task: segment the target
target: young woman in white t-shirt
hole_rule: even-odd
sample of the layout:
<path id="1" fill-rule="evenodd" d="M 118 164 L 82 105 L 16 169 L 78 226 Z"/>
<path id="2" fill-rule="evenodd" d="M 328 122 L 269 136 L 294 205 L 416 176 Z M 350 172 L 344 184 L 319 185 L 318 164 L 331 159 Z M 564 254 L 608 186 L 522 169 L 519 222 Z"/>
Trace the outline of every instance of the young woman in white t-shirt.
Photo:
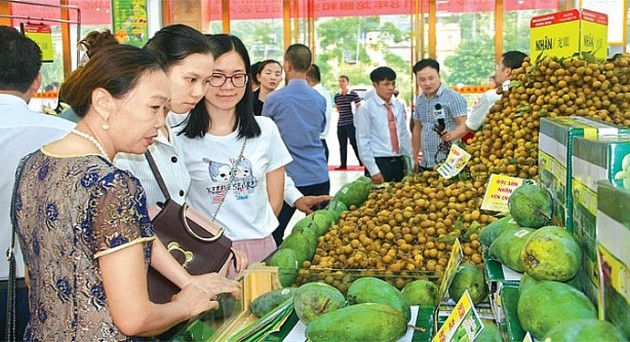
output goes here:
<path id="1" fill-rule="evenodd" d="M 207 35 L 210 42 L 217 47 L 213 71 L 205 97 L 190 113 L 188 120 L 174 130 L 177 142 L 182 146 L 186 166 L 190 174 L 192 182 L 188 198 L 190 203 L 208 217 L 214 217 L 221 226 L 226 227 L 226 235 L 233 240 L 235 248 L 245 252 L 250 263 L 261 261 L 276 249 L 276 245 L 271 234 L 278 224 L 276 217 L 282 207 L 284 187 L 284 166 L 292 160 L 275 124 L 268 118 L 254 116 L 252 105 L 252 92 L 249 86 L 250 72 L 250 62 L 246 48 L 237 37 L 225 34 Z"/>

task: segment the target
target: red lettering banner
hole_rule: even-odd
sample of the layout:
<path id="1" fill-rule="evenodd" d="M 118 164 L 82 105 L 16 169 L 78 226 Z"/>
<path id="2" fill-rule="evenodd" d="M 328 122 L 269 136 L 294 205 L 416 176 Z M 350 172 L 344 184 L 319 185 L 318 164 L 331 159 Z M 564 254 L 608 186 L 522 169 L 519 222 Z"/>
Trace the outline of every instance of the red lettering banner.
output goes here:
<path id="1" fill-rule="evenodd" d="M 374 16 L 387 15 L 408 15 L 414 13 L 415 7 L 415 0 L 314 0 L 314 17 Z M 230 16 L 231 20 L 276 19 L 282 18 L 283 0 L 234 0 L 229 2 L 230 6 Z M 78 5 L 81 11 L 81 25 L 111 25 L 111 5 L 109 0 L 70 0 L 70 5 Z M 437 0 L 437 12 L 442 13 L 487 12 L 494 11 L 494 1 L 486 0 Z M 11 3 L 11 10 L 14 15 L 27 16 L 33 21 L 43 18 L 60 19 L 60 12 L 58 8 Z M 559 0 L 504 0 L 504 11 L 529 10 L 558 10 Z M 200 0 L 207 1 L 211 20 L 221 20 L 221 0 Z M 292 6 L 298 5 L 298 16 L 302 18 L 307 16 L 307 0 L 302 0 L 291 2 Z M 428 0 L 422 0 L 421 8 L 424 13 L 428 12 Z M 38 0 L 38 2 L 49 4 L 59 4 L 59 0 Z M 76 11 L 70 11 L 70 20 L 77 20 Z M 15 19 L 14 25 L 27 21 Z M 292 7 L 291 13 L 296 13 Z"/>

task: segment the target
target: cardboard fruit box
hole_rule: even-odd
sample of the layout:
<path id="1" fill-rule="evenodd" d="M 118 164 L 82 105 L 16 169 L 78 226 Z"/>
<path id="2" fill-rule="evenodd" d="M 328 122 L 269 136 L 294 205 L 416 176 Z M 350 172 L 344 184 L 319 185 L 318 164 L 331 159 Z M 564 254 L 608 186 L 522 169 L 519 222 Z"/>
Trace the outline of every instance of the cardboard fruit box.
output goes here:
<path id="1" fill-rule="evenodd" d="M 615 136 L 621 133 L 628 133 L 630 129 L 620 127 L 585 117 L 573 116 L 567 117 L 540 118 L 538 163 L 539 167 L 539 181 L 552 194 L 554 205 L 553 223 L 565 226 L 569 231 L 573 231 L 573 207 L 572 184 L 572 174 L 573 170 L 571 159 L 573 152 L 573 137 L 585 137 L 596 140 L 598 136 Z"/>
<path id="2" fill-rule="evenodd" d="M 628 207 L 630 200 L 630 189 L 624 187 L 622 182 L 611 182 L 603 181 L 598 183 L 597 241 L 599 273 L 600 277 L 599 292 L 602 299 L 599 303 L 598 309 L 600 318 L 607 320 L 616 325 L 625 333 L 626 337 L 630 337 L 630 250 L 629 246 L 630 236 L 630 211 Z"/>
<path id="3" fill-rule="evenodd" d="M 484 273 L 486 281 L 488 285 L 488 295 L 494 318 L 499 325 L 506 324 L 506 318 L 503 306 L 502 289 L 507 286 L 517 287 L 518 288 L 522 274 L 511 269 L 499 262 L 488 258 L 484 258 Z"/>
<path id="4" fill-rule="evenodd" d="M 607 59 L 608 33 L 608 18 L 606 14 L 584 9 L 571 9 L 563 11 L 533 17 L 530 22 L 530 49 L 533 61 L 546 56 L 567 57 L 586 52 L 599 59 Z"/>
<path id="5" fill-rule="evenodd" d="M 503 332 L 507 341 L 523 341 L 526 333 L 521 326 L 518 317 L 518 311 L 517 313 L 519 295 L 518 286 L 511 284 L 503 286 L 500 292 L 501 303 L 506 318 Z"/>
<path id="6" fill-rule="evenodd" d="M 616 137 L 607 136 L 596 139 L 590 139 L 578 137 L 574 138 L 572 163 L 573 171 L 572 187 L 573 203 L 573 223 L 574 235 L 582 247 L 583 255 L 582 267 L 577 275 L 579 284 L 590 299 L 596 304 L 601 301 L 599 293 L 599 276 L 597 258 L 597 251 L 598 231 L 596 230 L 599 198 L 597 183 L 602 180 L 613 181 L 618 177 L 625 175 L 624 164 L 626 159 L 625 168 L 630 167 L 630 151 L 630 135 L 621 135 Z M 619 181 L 623 183 L 622 177 Z"/>

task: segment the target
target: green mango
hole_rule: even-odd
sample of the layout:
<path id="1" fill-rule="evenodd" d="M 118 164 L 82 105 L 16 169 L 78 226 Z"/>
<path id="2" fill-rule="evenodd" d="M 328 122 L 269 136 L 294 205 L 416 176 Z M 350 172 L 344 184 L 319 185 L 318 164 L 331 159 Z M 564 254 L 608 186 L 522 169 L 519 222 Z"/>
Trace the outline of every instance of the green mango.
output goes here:
<path id="1" fill-rule="evenodd" d="M 408 321 L 402 313 L 388 305 L 377 303 L 363 303 L 346 307 L 320 316 L 311 322 L 306 329 L 306 336 L 310 342 L 336 342 L 340 341 L 349 342 L 358 342 L 373 341 L 392 342 L 396 341 L 406 334 Z"/>
<path id="2" fill-rule="evenodd" d="M 306 261 L 310 261 L 313 257 L 315 253 L 315 247 L 312 242 L 308 236 L 301 232 L 293 232 L 287 236 L 278 248 L 282 249 L 286 248 L 294 250 L 295 257 L 300 267 Z"/>
<path id="3" fill-rule="evenodd" d="M 340 217 L 342 212 L 348 210 L 348 206 L 339 200 L 334 199 L 329 202 L 327 206 L 327 210 L 328 210 L 335 214 L 336 220 L 334 221 L 337 221 Z"/>
<path id="4" fill-rule="evenodd" d="M 604 341 L 610 342 L 617 341 L 627 341 L 624 335 L 616 326 L 609 322 L 596 319 L 577 319 L 563 322 L 549 330 L 542 339 L 543 342 L 581 342 Z"/>
<path id="5" fill-rule="evenodd" d="M 253 300 L 249 308 L 252 313 L 257 317 L 261 317 L 263 316 L 277 307 L 281 304 L 293 298 L 297 288 L 288 287 L 271 291 L 263 294 Z"/>
<path id="6" fill-rule="evenodd" d="M 466 263 L 460 265 L 448 289 L 449 296 L 457 303 L 464 294 L 467 289 L 474 304 L 477 304 L 486 298 L 488 290 L 484 275 L 482 271 L 474 265 Z"/>
<path id="7" fill-rule="evenodd" d="M 319 234 L 318 236 L 319 227 L 315 223 L 311 221 L 311 222 L 298 226 L 294 226 L 292 229 L 291 234 L 302 234 L 307 237 L 308 242 L 311 250 L 315 250 L 317 246 L 318 240 Z"/>
<path id="8" fill-rule="evenodd" d="M 342 293 L 334 287 L 325 283 L 317 282 L 302 284 L 295 292 L 294 301 L 294 309 L 297 316 L 304 324 L 308 325 L 319 316 L 336 310 L 346 306 L 347 302 Z"/>
<path id="9" fill-rule="evenodd" d="M 499 237 L 502 233 L 509 230 L 516 229 L 520 228 L 516 223 L 511 217 L 511 214 L 504 217 L 494 221 L 482 228 L 479 234 L 479 240 L 484 246 L 489 247 L 495 239 Z"/>
<path id="10" fill-rule="evenodd" d="M 401 312 L 405 317 L 407 321 L 411 318 L 411 312 L 410 305 L 400 291 L 392 285 L 381 279 L 374 277 L 363 277 L 353 281 L 348 290 L 347 295 L 348 303 L 351 305 L 365 303 L 379 303 L 391 306 L 393 308 Z"/>
<path id="11" fill-rule="evenodd" d="M 531 234 L 536 229 L 528 228 L 521 228 L 517 230 L 510 229 L 499 236 L 491 245 L 488 252 L 488 256 L 493 259 L 498 260 L 508 267 L 519 272 L 523 272 L 525 267 L 521 258 L 521 251 Z"/>
<path id="12" fill-rule="evenodd" d="M 438 298 L 438 294 L 439 290 L 436 284 L 430 281 L 422 279 L 418 279 L 410 282 L 406 284 L 400 292 L 407 301 L 409 305 L 418 305 L 433 306 L 433 307 L 438 306 L 440 298 Z"/>
<path id="13" fill-rule="evenodd" d="M 360 206 L 368 198 L 372 185 L 362 181 L 353 181 L 355 182 L 348 183 L 343 186 L 337 191 L 333 197 L 333 199 L 343 202 L 348 208 L 353 205 Z"/>
<path id="14" fill-rule="evenodd" d="M 480 334 L 473 340 L 476 342 L 503 342 L 503 338 L 501 332 L 495 322 L 495 321 L 487 319 L 482 319 L 482 324 L 483 322 L 484 327 Z"/>
<path id="15" fill-rule="evenodd" d="M 520 257 L 523 263 L 525 272 L 531 276 L 538 280 L 547 280 L 566 281 L 574 277 L 577 273 L 581 265 L 582 257 L 582 250 L 572 234 L 562 227 L 556 226 L 547 226 L 541 228 L 530 234 L 530 237 L 521 250 Z"/>
<path id="16" fill-rule="evenodd" d="M 535 228 L 539 228 L 547 225 L 551 223 L 551 219 L 553 212 L 553 201 L 551 195 L 546 189 L 541 186 L 532 184 L 523 184 L 515 189 L 510 196 L 508 200 L 508 207 L 510 214 L 517 224 L 522 227 Z"/>
<path id="17" fill-rule="evenodd" d="M 532 285 L 523 292 L 519 297 L 517 308 L 518 319 L 522 328 L 531 333 L 533 337 L 539 340 L 543 338 L 545 334 L 558 325 L 566 321 L 577 319 L 595 319 L 597 316 L 597 311 L 591 301 L 581 292 L 567 284 L 561 282 L 546 280 L 542 280 Z"/>
<path id="18" fill-rule="evenodd" d="M 323 236 L 337 220 L 337 218 L 335 214 L 328 210 L 320 209 L 306 216 L 303 220 L 306 220 L 312 222 L 317 225 L 318 229 L 319 236 Z"/>
<path id="19" fill-rule="evenodd" d="M 354 182 L 359 183 L 363 183 L 361 184 L 372 186 L 372 179 L 369 177 L 365 176 L 361 176 L 354 181 Z"/>
<path id="20" fill-rule="evenodd" d="M 280 248 L 275 251 L 266 262 L 266 265 L 271 266 L 277 266 L 279 269 L 279 281 L 283 287 L 287 287 L 293 285 L 297 277 L 300 266 L 296 258 L 295 253 L 293 249 L 285 248 Z"/>
<path id="21" fill-rule="evenodd" d="M 520 281 L 518 291 L 520 296 L 525 290 L 526 290 L 539 281 L 525 273 L 521 278 Z"/>

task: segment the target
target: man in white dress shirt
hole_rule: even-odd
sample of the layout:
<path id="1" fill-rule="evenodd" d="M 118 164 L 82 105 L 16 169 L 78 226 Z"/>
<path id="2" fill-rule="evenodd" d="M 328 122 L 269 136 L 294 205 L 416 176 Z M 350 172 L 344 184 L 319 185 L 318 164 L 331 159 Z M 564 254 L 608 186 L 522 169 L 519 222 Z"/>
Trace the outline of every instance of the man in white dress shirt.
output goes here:
<path id="1" fill-rule="evenodd" d="M 467 117 L 464 125 L 460 125 L 454 130 L 455 134 L 467 132 L 474 132 L 480 129 L 487 114 L 492 106 L 500 99 L 502 95 L 497 93 L 497 89 L 491 89 L 482 94 Z M 495 80 L 497 87 L 503 87 L 503 91 L 507 91 L 511 76 L 511 72 L 515 69 L 521 67 L 523 62 L 527 55 L 519 51 L 510 51 L 503 54 L 501 61 L 496 67 Z"/>
<path id="2" fill-rule="evenodd" d="M 375 96 L 370 97 L 359 109 L 354 118 L 354 123 L 356 127 L 356 137 L 360 157 L 364 164 L 366 175 L 370 176 L 374 184 L 392 181 L 401 181 L 405 174 L 406 163 L 404 156 L 411 156 L 412 152 L 411 138 L 406 121 L 405 111 L 401 103 L 393 98 L 395 87 L 396 73 L 390 67 L 378 67 L 369 74 L 375 91 Z"/>
<path id="3" fill-rule="evenodd" d="M 329 152 L 326 141 L 326 136 L 328 132 L 330 124 L 331 117 L 333 109 L 333 104 L 331 94 L 325 89 L 321 83 L 321 75 L 319 67 L 315 64 L 312 64 L 310 68 L 306 74 L 306 79 L 309 85 L 319 93 L 326 101 L 325 124 L 325 128 L 320 134 L 320 138 L 324 147 L 325 151 L 326 160 L 328 161 L 329 157 Z"/>

